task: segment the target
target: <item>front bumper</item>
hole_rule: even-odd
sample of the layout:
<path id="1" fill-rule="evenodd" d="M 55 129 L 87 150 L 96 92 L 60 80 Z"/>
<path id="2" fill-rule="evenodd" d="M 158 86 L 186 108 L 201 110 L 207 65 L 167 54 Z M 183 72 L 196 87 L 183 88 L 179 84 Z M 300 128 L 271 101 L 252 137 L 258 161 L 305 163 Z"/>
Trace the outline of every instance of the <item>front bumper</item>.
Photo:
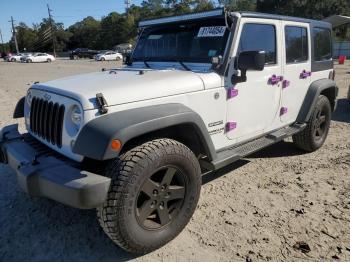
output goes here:
<path id="1" fill-rule="evenodd" d="M 82 170 L 75 166 L 72 162 L 61 157 L 54 157 L 55 153 L 50 149 L 37 148 L 30 143 L 25 139 L 25 135 L 21 135 L 18 131 L 18 124 L 4 127 L 0 131 L 0 162 L 7 164 L 16 172 L 18 183 L 25 192 L 32 196 L 37 196 L 46 197 L 67 205 L 78 208 L 85 209 L 94 208 L 102 205 L 107 197 L 111 179 L 106 177 L 95 174 Z"/>

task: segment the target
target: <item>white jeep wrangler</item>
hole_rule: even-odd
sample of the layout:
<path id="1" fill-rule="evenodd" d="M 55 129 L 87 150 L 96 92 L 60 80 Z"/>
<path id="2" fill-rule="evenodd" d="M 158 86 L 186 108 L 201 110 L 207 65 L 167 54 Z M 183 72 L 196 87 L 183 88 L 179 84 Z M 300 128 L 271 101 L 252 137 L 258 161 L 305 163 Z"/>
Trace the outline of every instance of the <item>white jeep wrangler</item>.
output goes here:
<path id="1" fill-rule="evenodd" d="M 328 134 L 332 111 L 335 107 L 338 90 L 334 81 L 332 54 L 331 25 L 324 22 L 282 16 L 242 12 L 231 13 L 220 9 L 206 12 L 151 20 L 141 22 L 138 42 L 125 67 L 34 84 L 16 106 L 14 118 L 24 117 L 28 134 L 20 134 L 16 125 L 6 126 L 0 131 L 1 162 L 8 164 L 16 173 L 20 186 L 32 196 L 43 196 L 77 208 L 96 208 L 99 221 L 107 235 L 117 244 L 130 252 L 145 253 L 157 249 L 177 236 L 189 221 L 195 210 L 200 194 L 202 173 L 218 169 L 292 135 L 296 146 L 311 153 L 322 146 Z"/>

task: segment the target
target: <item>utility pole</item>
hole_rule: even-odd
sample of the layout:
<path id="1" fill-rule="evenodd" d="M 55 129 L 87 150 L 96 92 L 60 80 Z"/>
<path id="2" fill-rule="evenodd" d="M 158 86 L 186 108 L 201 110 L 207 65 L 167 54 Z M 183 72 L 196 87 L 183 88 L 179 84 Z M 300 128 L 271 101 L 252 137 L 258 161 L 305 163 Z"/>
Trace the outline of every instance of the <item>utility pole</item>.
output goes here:
<path id="1" fill-rule="evenodd" d="M 3 40 L 2 32 L 0 28 L 0 35 L 2 46 L 2 51 L 5 52 L 5 48 Z"/>
<path id="2" fill-rule="evenodd" d="M 11 21 L 8 22 L 11 22 L 12 26 L 12 30 L 13 36 L 15 43 L 16 51 L 18 55 L 19 53 L 18 43 L 17 40 L 16 29 L 15 29 L 13 17 L 11 15 Z"/>
<path id="3" fill-rule="evenodd" d="M 52 10 L 50 9 L 48 3 L 47 6 L 49 16 L 49 20 L 51 31 L 51 35 L 52 39 L 53 49 L 54 57 L 56 57 L 56 43 L 55 34 L 53 26 L 51 12 Z"/>
<path id="4" fill-rule="evenodd" d="M 125 0 L 125 5 L 126 11 L 127 13 L 131 5 L 131 0 Z"/>

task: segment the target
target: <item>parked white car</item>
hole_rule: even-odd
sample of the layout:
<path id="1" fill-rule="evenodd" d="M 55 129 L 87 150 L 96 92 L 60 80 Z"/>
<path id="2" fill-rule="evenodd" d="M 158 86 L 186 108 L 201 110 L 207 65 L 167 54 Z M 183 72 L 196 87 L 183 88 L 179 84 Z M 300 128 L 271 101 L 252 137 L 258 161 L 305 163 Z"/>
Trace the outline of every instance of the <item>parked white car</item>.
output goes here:
<path id="1" fill-rule="evenodd" d="M 17 62 L 21 61 L 21 57 L 27 55 L 26 53 L 19 53 L 17 54 L 12 54 L 11 56 L 7 57 L 7 61 L 10 62 Z"/>
<path id="2" fill-rule="evenodd" d="M 123 59 L 123 55 L 117 52 L 113 51 L 106 51 L 108 52 L 101 53 L 96 55 L 95 58 L 96 61 L 110 61 L 114 60 L 119 61 Z"/>
<path id="3" fill-rule="evenodd" d="M 28 63 L 37 62 L 49 62 L 55 61 L 55 57 L 49 54 L 45 53 L 37 53 L 33 55 L 30 55 L 24 58 L 24 61 Z"/>

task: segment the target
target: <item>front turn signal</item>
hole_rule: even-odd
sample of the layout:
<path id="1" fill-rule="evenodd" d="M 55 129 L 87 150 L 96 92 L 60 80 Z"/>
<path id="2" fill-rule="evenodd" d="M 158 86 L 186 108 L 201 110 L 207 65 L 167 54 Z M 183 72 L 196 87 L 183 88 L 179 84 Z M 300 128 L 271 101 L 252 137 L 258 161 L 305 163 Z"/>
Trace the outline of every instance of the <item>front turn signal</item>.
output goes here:
<path id="1" fill-rule="evenodd" d="M 116 139 L 114 139 L 113 141 L 112 139 L 111 145 L 111 149 L 115 151 L 120 151 L 120 150 L 122 146 L 122 144 L 120 140 Z"/>

